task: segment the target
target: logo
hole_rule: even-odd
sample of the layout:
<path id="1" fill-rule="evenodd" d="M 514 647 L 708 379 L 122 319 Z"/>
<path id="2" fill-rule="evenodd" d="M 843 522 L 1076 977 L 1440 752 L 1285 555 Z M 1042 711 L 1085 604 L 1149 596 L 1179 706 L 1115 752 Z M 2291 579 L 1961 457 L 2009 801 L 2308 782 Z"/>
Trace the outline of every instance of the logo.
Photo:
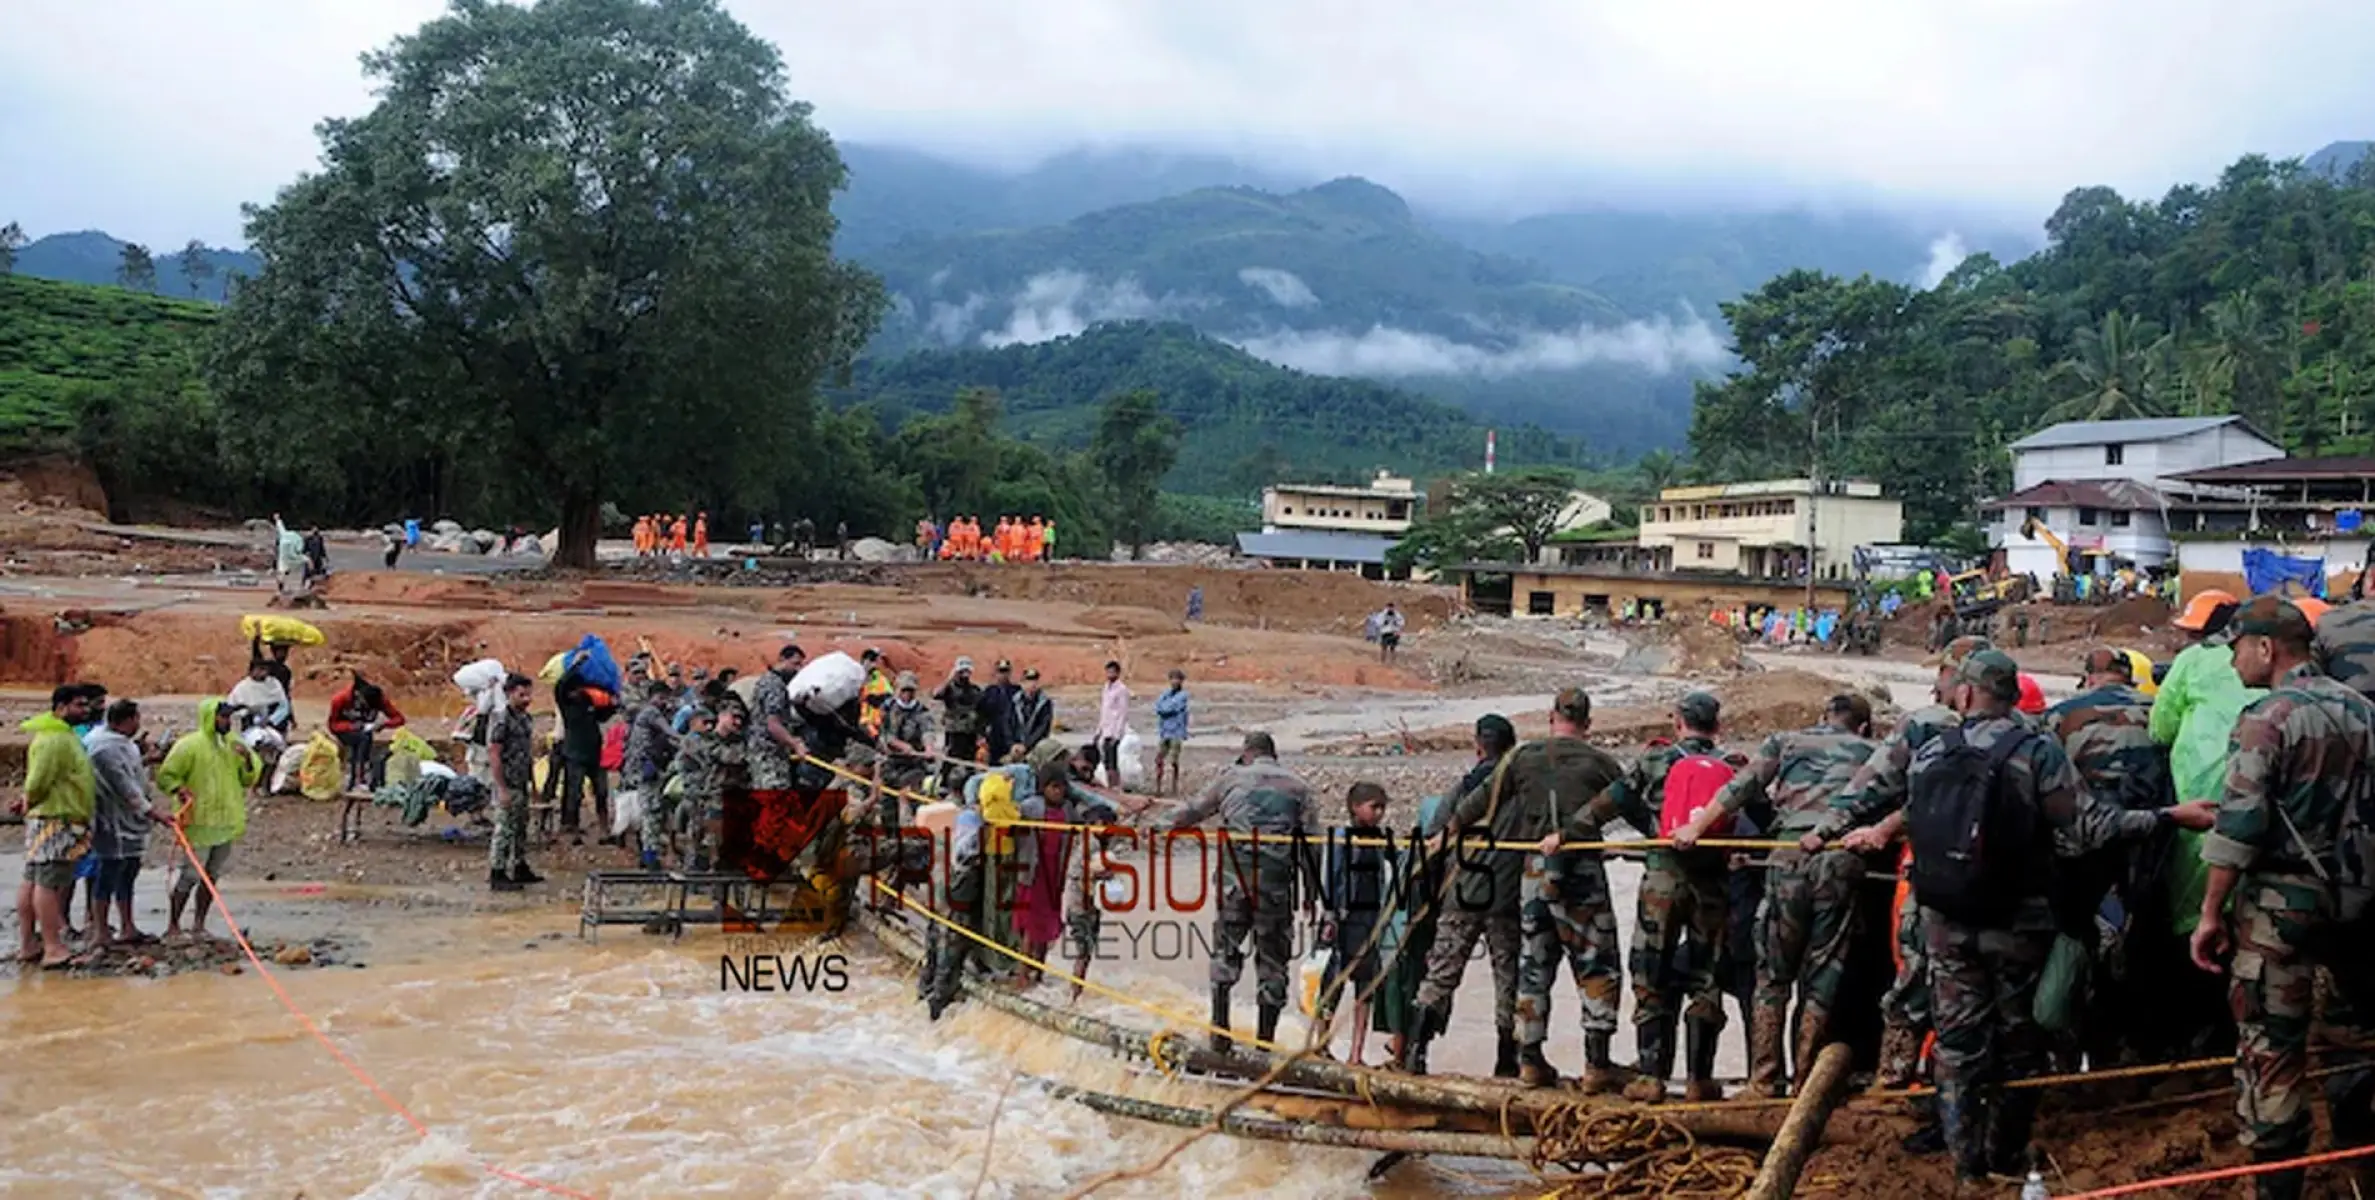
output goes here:
<path id="1" fill-rule="evenodd" d="M 719 957 L 719 991 L 724 992 L 759 993 L 843 993 L 850 987 L 850 972 L 846 954 L 795 947 L 769 938 L 728 938 L 728 945 Z"/>

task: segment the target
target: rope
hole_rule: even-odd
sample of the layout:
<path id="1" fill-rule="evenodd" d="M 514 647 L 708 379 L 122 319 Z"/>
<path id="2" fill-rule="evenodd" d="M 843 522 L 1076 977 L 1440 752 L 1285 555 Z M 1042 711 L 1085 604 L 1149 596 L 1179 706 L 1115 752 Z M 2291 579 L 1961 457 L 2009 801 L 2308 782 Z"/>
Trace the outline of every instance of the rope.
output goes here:
<path id="1" fill-rule="evenodd" d="M 167 824 L 218 912 L 242 953 L 294 1019 L 338 1061 L 349 1073 L 424 1140 L 432 1134 L 430 1127 L 383 1087 L 360 1064 L 339 1047 L 295 1001 L 258 954 L 236 920 L 203 864 L 203 857 L 189 843 L 178 817 L 190 807 L 185 804 L 174 821 Z M 482 1169 L 493 1177 L 572 1200 L 595 1200 L 588 1194 L 482 1162 Z"/>
<path id="2" fill-rule="evenodd" d="M 2325 1152 L 2277 1162 L 2248 1164 L 2232 1167 L 2157 1178 L 2093 1190 L 2059 1198 L 2059 1200 L 2106 1200 L 2110 1198 L 2231 1179 L 2242 1178 L 2358 1159 L 2375 1154 L 2375 1144 Z"/>
<path id="3" fill-rule="evenodd" d="M 1578 1173 L 1593 1165 L 1606 1164 L 1606 1170 L 1570 1182 L 1548 1196 L 1566 1200 L 1612 1200 L 1619 1197 L 1658 1197 L 1711 1200 L 1739 1196 L 1753 1183 L 1758 1169 L 1757 1157 L 1745 1150 L 1699 1146 L 1689 1131 L 1649 1110 L 1613 1111 L 1569 1103 L 1536 1115 L 1533 1166 L 1559 1165 Z"/>

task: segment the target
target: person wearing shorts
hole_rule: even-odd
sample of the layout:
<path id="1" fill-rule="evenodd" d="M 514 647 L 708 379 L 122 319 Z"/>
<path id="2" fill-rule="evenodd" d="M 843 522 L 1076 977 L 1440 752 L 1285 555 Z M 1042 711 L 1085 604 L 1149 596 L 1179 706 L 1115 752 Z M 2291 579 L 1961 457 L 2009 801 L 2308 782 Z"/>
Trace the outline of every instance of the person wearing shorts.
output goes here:
<path id="1" fill-rule="evenodd" d="M 125 697 L 106 707 L 105 725 L 92 731 L 84 741 L 92 762 L 97 788 L 92 843 L 99 862 L 94 892 L 96 910 L 91 922 L 93 946 L 140 944 L 155 940 L 134 926 L 133 895 L 153 823 L 173 820 L 171 810 L 162 805 L 149 787 L 143 749 L 138 742 L 142 714 L 137 702 Z M 110 912 L 117 918 L 111 933 Z"/>
<path id="2" fill-rule="evenodd" d="M 158 791 L 174 797 L 184 820 L 183 840 L 195 862 L 181 871 L 169 893 L 167 938 L 180 934 L 182 915 L 195 895 L 192 931 L 202 937 L 215 892 L 211 885 L 200 891 L 202 884 L 218 883 L 231 862 L 231 846 L 245 834 L 247 819 L 245 796 L 262 771 L 259 759 L 234 733 L 241 710 L 212 696 L 199 703 L 197 728 L 176 741 L 155 774 Z"/>
<path id="3" fill-rule="evenodd" d="M 1327 898 L 1329 907 L 1325 934 L 1331 951 L 1322 983 L 1318 1009 L 1323 1029 L 1331 1026 L 1335 1007 L 1347 999 L 1352 1003 L 1353 1021 L 1349 1062 L 1359 1065 L 1364 1054 L 1371 998 L 1379 975 L 1377 930 L 1388 914 L 1390 880 L 1383 822 L 1388 797 L 1381 785 L 1364 780 L 1351 786 L 1346 799 L 1350 822 L 1344 839 L 1330 838 Z"/>
<path id="4" fill-rule="evenodd" d="M 60 970 L 75 964 L 66 939 L 66 903 L 74 884 L 77 863 L 89 850 L 89 824 L 96 803 L 91 763 L 73 726 L 86 721 L 91 696 L 82 684 L 65 684 L 53 690 L 49 710 L 25 721 L 19 728 L 31 736 L 21 805 L 25 816 L 26 847 L 24 877 L 17 896 L 20 962 L 39 963 L 44 970 Z"/>

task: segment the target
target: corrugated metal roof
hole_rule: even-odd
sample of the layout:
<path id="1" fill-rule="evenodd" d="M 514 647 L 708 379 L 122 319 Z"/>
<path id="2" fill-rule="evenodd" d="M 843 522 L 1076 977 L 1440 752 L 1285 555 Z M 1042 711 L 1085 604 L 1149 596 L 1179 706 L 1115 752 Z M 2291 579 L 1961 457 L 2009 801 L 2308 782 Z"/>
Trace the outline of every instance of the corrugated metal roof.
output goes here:
<path id="1" fill-rule="evenodd" d="M 2235 483 L 2276 482 L 2309 479 L 2345 479 L 2375 477 L 2375 457 L 2319 457 L 2315 458 L 2281 458 L 2209 468 L 2180 474 L 2174 478 L 2209 483 Z"/>
<path id="2" fill-rule="evenodd" d="M 1238 550 L 1247 556 L 1271 559 L 1301 559 L 1382 564 L 1388 549 L 1395 544 L 1396 539 L 1372 535 L 1323 531 L 1304 531 L 1287 530 L 1275 532 L 1244 532 L 1237 535 Z"/>
<path id="3" fill-rule="evenodd" d="M 2067 422 L 2052 426 L 2012 443 L 2009 449 L 2016 451 L 2083 445 L 2141 443 L 2174 439 L 2236 423 L 2254 436 L 2270 441 L 2240 417 L 2231 414 L 2216 416 Z"/>

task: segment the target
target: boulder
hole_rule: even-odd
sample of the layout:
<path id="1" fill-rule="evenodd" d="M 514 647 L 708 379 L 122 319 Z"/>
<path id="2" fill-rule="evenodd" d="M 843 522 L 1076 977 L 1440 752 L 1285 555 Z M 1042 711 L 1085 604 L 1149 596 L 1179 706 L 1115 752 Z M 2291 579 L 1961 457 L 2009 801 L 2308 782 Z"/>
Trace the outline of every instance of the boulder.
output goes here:
<path id="1" fill-rule="evenodd" d="M 477 553 L 488 554 L 493 553 L 502 541 L 500 535 L 485 529 L 471 531 L 469 538 L 477 544 Z"/>
<path id="2" fill-rule="evenodd" d="M 458 535 L 465 532 L 462 526 L 457 522 L 450 519 L 442 519 L 433 523 L 430 527 L 433 532 L 439 535 Z"/>
<path id="3" fill-rule="evenodd" d="M 901 547 L 880 538 L 864 537 L 852 541 L 850 548 L 852 556 L 859 561 L 877 563 L 896 561 Z"/>

